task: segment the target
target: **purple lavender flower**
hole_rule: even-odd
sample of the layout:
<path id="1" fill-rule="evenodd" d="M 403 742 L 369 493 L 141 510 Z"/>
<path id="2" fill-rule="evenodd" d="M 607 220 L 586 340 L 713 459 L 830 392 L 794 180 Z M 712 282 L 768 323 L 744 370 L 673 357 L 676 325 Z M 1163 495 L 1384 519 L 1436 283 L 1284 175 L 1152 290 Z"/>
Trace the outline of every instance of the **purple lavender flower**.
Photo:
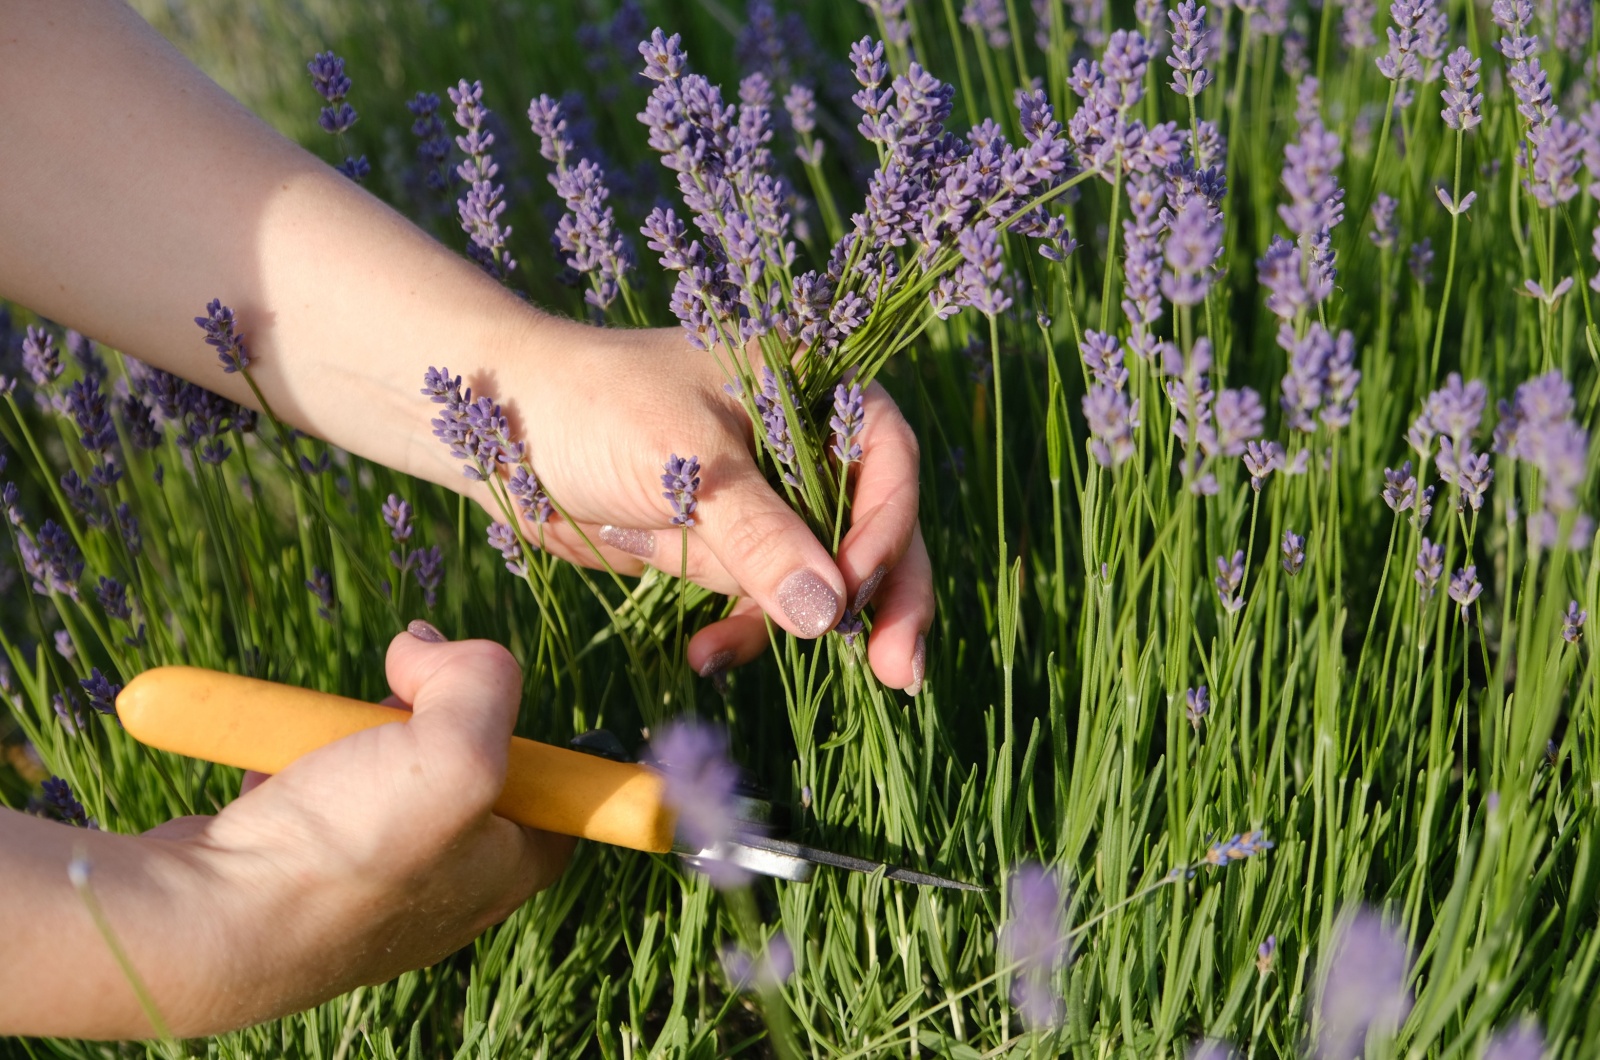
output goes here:
<path id="1" fill-rule="evenodd" d="M 568 209 L 559 220 L 554 235 L 555 245 L 566 255 L 565 264 L 578 273 L 593 276 L 592 288 L 584 293 L 587 303 L 604 312 L 620 294 L 623 277 L 633 264 L 625 239 L 615 231 L 614 211 L 606 202 L 611 194 L 600 167 L 590 159 L 574 159 L 575 151 L 560 104 L 544 94 L 531 101 L 528 113 L 531 128 L 541 141 L 541 154 L 555 165 L 549 179 Z"/>
<path id="2" fill-rule="evenodd" d="M 107 398 L 100 386 L 100 377 L 89 375 L 67 387 L 64 408 L 80 431 L 79 440 L 85 450 L 102 460 L 106 459 L 116 445 L 117 437 L 110 413 Z"/>
<path id="3" fill-rule="evenodd" d="M 1444 105 L 1441 116 L 1449 128 L 1460 131 L 1470 130 L 1481 122 L 1482 94 L 1473 92 L 1479 83 L 1481 60 L 1475 59 L 1466 47 L 1458 47 L 1446 60 L 1444 68 L 1445 87 L 1440 92 Z"/>
<path id="4" fill-rule="evenodd" d="M 780 932 L 772 936 L 762 954 L 755 956 L 736 946 L 727 946 L 719 951 L 719 958 L 731 987 L 735 992 L 772 990 L 778 988 L 792 976 L 794 969 L 794 956 L 792 948 L 785 935 Z"/>
<path id="5" fill-rule="evenodd" d="M 878 19 L 886 37 L 890 42 L 898 46 L 905 46 L 910 40 L 911 28 L 906 16 L 907 0 L 859 0 Z"/>
<path id="6" fill-rule="evenodd" d="M 435 606 L 437 590 L 442 581 L 443 569 L 443 555 L 441 546 L 436 546 L 414 550 L 409 563 L 412 567 L 419 587 L 424 593 L 426 606 L 430 609 Z"/>
<path id="7" fill-rule="evenodd" d="M 33 590 L 41 596 L 61 591 L 75 601 L 80 598 L 78 584 L 85 562 L 68 530 L 47 518 L 38 531 L 37 540 L 20 530 L 17 541 L 25 573 L 29 576 Z"/>
<path id="8" fill-rule="evenodd" d="M 87 724 L 88 720 L 75 694 L 68 689 L 52 695 L 52 707 L 61 725 L 68 735 L 76 735 L 82 732 Z"/>
<path id="9" fill-rule="evenodd" d="M 679 78 L 686 68 L 687 58 L 681 47 L 681 35 L 673 34 L 669 39 L 659 27 L 653 30 L 649 39 L 639 44 L 638 49 L 646 64 L 642 74 L 647 78 L 659 82 Z"/>
<path id="10" fill-rule="evenodd" d="M 490 153 L 496 137 L 487 128 L 489 110 L 482 105 L 482 83 L 462 80 L 447 92 L 455 107 L 454 118 L 466 133 L 456 138 L 456 144 L 467 157 L 457 168 L 457 174 L 469 188 L 458 201 L 458 214 L 461 226 L 471 239 L 468 250 L 471 257 L 498 279 L 503 279 L 515 269 L 516 263 L 506 247 L 512 232 L 510 227 L 501 225 L 499 219 L 507 207 L 503 199 L 504 185 L 492 181 L 499 170 Z"/>
<path id="11" fill-rule="evenodd" d="M 123 686 L 113 682 L 97 668 L 92 668 L 90 676 L 79 682 L 88 700 L 89 706 L 100 714 L 116 716 L 116 700 Z"/>
<path id="12" fill-rule="evenodd" d="M 524 517 L 538 524 L 546 523 L 555 515 L 555 507 L 532 470 L 526 463 L 516 465 L 507 481 L 507 491 L 514 500 Z"/>
<path id="13" fill-rule="evenodd" d="M 1562 636 L 1569 643 L 1576 644 L 1582 635 L 1582 630 L 1588 616 L 1587 610 L 1580 609 L 1576 599 L 1570 601 L 1569 606 L 1563 616 Z"/>
<path id="14" fill-rule="evenodd" d="M 1410 509 L 1416 501 L 1417 481 L 1414 475 L 1411 462 L 1406 460 L 1399 470 L 1385 468 L 1384 473 L 1386 485 L 1382 492 L 1383 499 L 1393 512 L 1397 513 Z"/>
<path id="15" fill-rule="evenodd" d="M 1460 605 L 1460 614 L 1463 621 L 1467 619 L 1469 607 L 1481 595 L 1482 587 L 1477 575 L 1475 566 L 1470 565 L 1458 570 L 1452 575 L 1448 589 L 1449 597 Z"/>
<path id="16" fill-rule="evenodd" d="M 1210 712 L 1211 704 L 1208 685 L 1201 685 L 1196 688 L 1188 688 L 1185 693 L 1185 714 L 1192 727 L 1198 731 Z"/>
<path id="17" fill-rule="evenodd" d="M 53 336 L 42 327 L 28 325 L 22 346 L 22 364 L 38 388 L 47 389 L 65 370 Z"/>
<path id="18" fill-rule="evenodd" d="M 1421 597 L 1426 600 L 1435 589 L 1443 575 L 1443 563 L 1444 555 L 1442 545 L 1433 543 L 1425 536 L 1421 539 L 1414 576 L 1421 589 Z"/>
<path id="19" fill-rule="evenodd" d="M 825 142 L 811 138 L 816 128 L 815 119 L 816 103 L 814 91 L 807 85 L 797 83 L 792 85 L 783 98 L 784 106 L 790 120 L 790 127 L 802 142 L 795 149 L 796 157 L 806 166 L 816 166 L 821 164 L 824 154 Z"/>
<path id="20" fill-rule="evenodd" d="M 956 280 L 962 300 L 992 318 L 1010 307 L 1012 300 L 1002 292 L 1003 257 L 998 232 L 993 222 L 985 220 L 958 233 L 957 244 L 964 263 L 956 271 Z"/>
<path id="21" fill-rule="evenodd" d="M 1323 1060 L 1338 1060 L 1361 1054 L 1372 1031 L 1392 1035 L 1411 1010 L 1412 996 L 1407 986 L 1409 958 L 1403 934 L 1386 926 L 1377 913 L 1361 908 L 1345 916 L 1336 933 L 1331 952 L 1320 961 L 1314 1002 L 1319 1026 L 1316 1055 Z"/>
<path id="22" fill-rule="evenodd" d="M 1139 426 L 1139 403 L 1120 390 L 1107 384 L 1097 382 L 1091 384 L 1081 403 L 1091 435 L 1091 451 L 1098 462 L 1104 467 L 1113 468 L 1125 462 L 1136 453 L 1134 433 Z"/>
<path id="23" fill-rule="evenodd" d="M 1317 282 L 1318 278 L 1313 275 L 1309 286 L 1302 252 L 1296 244 L 1279 236 L 1274 236 L 1262 258 L 1257 263 L 1259 283 L 1268 291 L 1266 307 L 1283 321 L 1292 320 L 1313 306 L 1325 296 Z"/>
<path id="24" fill-rule="evenodd" d="M 381 515 L 384 523 L 389 530 L 393 541 L 400 544 L 410 539 L 414 531 L 413 520 L 414 511 L 411 505 L 396 494 L 390 492 L 381 508 Z"/>
<path id="25" fill-rule="evenodd" d="M 1107 385 L 1118 391 L 1124 389 L 1129 377 L 1126 369 L 1120 342 L 1114 334 L 1098 332 L 1092 329 L 1085 329 L 1080 353 L 1093 381 Z"/>
<path id="26" fill-rule="evenodd" d="M 831 450 L 841 462 L 847 464 L 860 460 L 863 454 L 859 439 L 863 424 L 864 397 L 859 385 L 851 384 L 848 388 L 842 383 L 836 386 L 834 393 L 834 413 L 829 422 L 835 438 Z"/>
<path id="27" fill-rule="evenodd" d="M 983 35 L 990 47 L 996 49 L 1009 48 L 1011 41 L 1008 20 L 1004 0 L 966 0 L 960 18 L 963 24 Z"/>
<path id="28" fill-rule="evenodd" d="M 1165 200 L 1165 183 L 1157 174 L 1135 174 L 1125 183 L 1131 219 L 1123 223 L 1125 254 L 1125 281 L 1122 308 L 1132 326 L 1128 347 L 1139 356 L 1148 356 L 1155 349 L 1150 329 L 1163 315 L 1161 298 L 1164 257 L 1162 207 Z M 1184 237 L 1199 245 L 1198 256 L 1204 257 L 1210 234 L 1191 229 Z M 1189 298 L 1196 293 L 1196 284 L 1180 282 L 1173 286 L 1181 294 Z M 1185 272 L 1193 273 L 1196 264 L 1192 259 L 1184 262 Z M 1198 293 L 1203 300 L 1203 286 Z"/>
<path id="29" fill-rule="evenodd" d="M 1374 46 L 1378 40 L 1371 24 L 1376 15 L 1376 0 L 1351 0 L 1343 5 L 1342 20 L 1342 40 L 1346 47 L 1353 51 L 1357 51 Z"/>
<path id="30" fill-rule="evenodd" d="M 1027 1027 L 1036 1031 L 1059 1024 L 1063 1014 L 1059 991 L 1054 987 L 1057 972 L 1068 956 L 1070 948 L 1064 915 L 1062 890 L 1054 874 L 1040 865 L 1026 862 L 1012 875 L 1008 887 L 1008 916 L 999 933 L 999 957 L 1003 963 L 1016 969 L 1012 1000 Z"/>
<path id="31" fill-rule="evenodd" d="M 99 603 L 109 617 L 126 621 L 131 619 L 131 612 L 125 587 L 114 579 L 104 576 L 100 576 L 95 592 Z"/>
<path id="32" fill-rule="evenodd" d="M 1192 99 L 1214 81 L 1214 77 L 1204 65 L 1209 53 L 1206 19 L 1207 8 L 1191 0 L 1183 0 L 1168 15 L 1172 28 L 1172 49 L 1165 62 L 1175 71 L 1171 87 L 1178 94 Z"/>
<path id="33" fill-rule="evenodd" d="M 662 495 L 671 505 L 674 513 L 671 524 L 687 528 L 695 526 L 694 514 L 698 505 L 696 497 L 701 484 L 700 475 L 700 465 L 697 457 L 681 458 L 673 453 L 665 465 L 661 481 L 665 489 Z"/>
<path id="34" fill-rule="evenodd" d="M 1587 49 L 1593 33 L 1593 0 L 1559 0 L 1557 7 L 1555 42 L 1557 48 L 1565 53 L 1573 62 L 1581 62 L 1588 54 Z"/>
<path id="35" fill-rule="evenodd" d="M 527 573 L 527 563 L 522 541 L 515 528 L 506 523 L 497 521 L 491 523 L 487 531 L 488 544 L 499 551 L 508 571 L 519 577 L 525 577 Z"/>
<path id="36" fill-rule="evenodd" d="M 1319 233 L 1338 224 L 1343 214 L 1343 192 L 1337 185 L 1336 172 L 1344 160 L 1338 135 L 1325 127 L 1320 119 L 1316 117 L 1302 126 L 1299 137 L 1285 147 L 1286 164 L 1282 172 L 1282 180 L 1291 201 L 1278 207 L 1279 216 L 1294 235 L 1307 240 L 1314 239 Z"/>
<path id="37" fill-rule="evenodd" d="M 70 663 L 76 659 L 77 649 L 69 631 L 63 629 L 54 632 L 53 637 L 56 653 Z"/>
<path id="38" fill-rule="evenodd" d="M 418 140 L 415 152 L 424 188 L 436 194 L 442 194 L 450 188 L 453 175 L 447 165 L 451 143 L 443 121 L 439 115 L 440 99 L 435 93 L 419 91 L 406 105 L 413 117 L 411 132 Z"/>
<path id="39" fill-rule="evenodd" d="M 1297 575 L 1301 570 L 1306 559 L 1305 550 L 1305 538 L 1286 528 L 1281 544 L 1282 557 L 1281 561 L 1283 569 L 1291 576 Z"/>
<path id="40" fill-rule="evenodd" d="M 1243 457 L 1243 461 L 1247 472 L 1250 476 L 1252 489 L 1258 493 L 1271 472 L 1284 466 L 1285 453 L 1281 445 L 1274 441 L 1269 440 L 1262 442 L 1253 441 L 1246 443 Z"/>
<path id="41" fill-rule="evenodd" d="M 664 799 L 677 815 L 676 831 L 683 841 L 697 851 L 712 850 L 735 837 L 738 824 L 735 797 L 740 774 L 728 757 L 727 738 L 721 730 L 688 717 L 668 724 L 651 742 L 652 755 L 664 781 Z M 748 878 L 743 869 L 713 857 L 697 863 L 719 888 L 740 885 Z"/>
<path id="42" fill-rule="evenodd" d="M 1385 78 L 1403 85 L 1407 80 L 1420 80 L 1423 76 L 1422 54 L 1424 28 L 1440 17 L 1435 0 L 1395 0 L 1389 8 L 1395 25 L 1387 30 L 1389 45 L 1387 53 L 1376 60 L 1377 69 Z"/>
<path id="43" fill-rule="evenodd" d="M 1411 245 L 1408 254 L 1408 268 L 1415 282 L 1424 287 L 1430 285 L 1433 278 L 1432 267 L 1435 257 L 1430 238 L 1426 237 Z"/>
<path id="44" fill-rule="evenodd" d="M 1232 862 L 1245 860 L 1276 847 L 1274 842 L 1266 838 L 1263 832 L 1258 830 L 1250 833 L 1235 834 L 1228 839 L 1215 842 L 1210 845 L 1205 859 L 1208 864 L 1218 867 L 1224 867 Z"/>
<path id="45" fill-rule="evenodd" d="M 320 617 L 329 622 L 333 621 L 332 611 L 335 606 L 334 590 L 331 575 L 320 567 L 313 566 L 311 578 L 304 581 L 305 587 L 317 601 L 317 612 Z"/>
<path id="46" fill-rule="evenodd" d="M 1244 575 L 1244 552 L 1238 549 L 1231 559 L 1223 556 L 1216 557 L 1215 562 L 1218 573 L 1213 580 L 1218 592 L 1220 602 L 1226 612 L 1233 614 L 1241 610 L 1244 605 L 1242 590 Z"/>
<path id="47" fill-rule="evenodd" d="M 96 823 L 88 817 L 84 807 L 73 794 L 67 781 L 59 777 L 52 776 L 41 782 L 42 808 L 48 815 L 61 822 L 72 826 L 93 830 L 97 829 Z"/>
<path id="48" fill-rule="evenodd" d="M 315 90 L 329 105 L 322 110 L 319 116 L 319 124 L 329 134 L 340 134 L 346 131 L 355 123 L 357 116 L 355 110 L 344 100 L 353 84 L 344 71 L 344 61 L 331 52 L 317 53 L 307 65 Z"/>
<path id="49" fill-rule="evenodd" d="M 1398 202 L 1386 193 L 1379 193 L 1372 209 L 1372 219 L 1373 229 L 1369 236 L 1374 245 L 1385 251 L 1393 251 L 1397 246 L 1399 233 L 1396 215 Z"/>
<path id="50" fill-rule="evenodd" d="M 219 299 L 213 299 L 206 305 L 206 315 L 194 318 L 195 322 L 205 333 L 205 343 L 218 351 L 218 358 L 225 373 L 233 373 L 249 367 L 251 360 L 242 334 L 237 332 L 234 311 L 221 303 Z"/>
<path id="51" fill-rule="evenodd" d="M 1258 956 L 1256 962 L 1258 970 L 1263 976 L 1270 973 L 1273 967 L 1277 945 L 1276 935 L 1269 935 L 1258 947 Z"/>
<path id="52" fill-rule="evenodd" d="M 519 464 L 525 456 L 525 444 L 510 439 L 508 422 L 499 405 L 486 395 L 474 399 L 470 388 L 462 389 L 460 376 L 450 376 L 448 368 L 430 368 L 425 373 L 422 393 L 435 403 L 443 405 L 440 416 L 431 420 L 432 433 L 448 446 L 456 459 L 464 461 L 462 474 L 473 481 L 485 481 L 499 464 Z"/>
<path id="53" fill-rule="evenodd" d="M 1361 373 L 1354 368 L 1354 337 L 1349 331 L 1342 331 L 1335 339 L 1318 323 L 1313 323 L 1302 338 L 1296 338 L 1291 327 L 1285 322 L 1278 331 L 1278 343 L 1289 355 L 1288 371 L 1282 380 L 1280 404 L 1291 427 L 1309 433 L 1316 429 L 1315 413 L 1328 426 L 1337 429 L 1348 424 L 1356 402 L 1355 392 Z"/>
<path id="54" fill-rule="evenodd" d="M 1161 279 L 1161 291 L 1174 306 L 1194 306 L 1204 301 L 1222 253 L 1222 225 L 1220 216 L 1215 215 L 1203 198 L 1195 197 L 1184 203 L 1171 220 L 1165 247 L 1166 272 Z"/>
<path id="55" fill-rule="evenodd" d="M 1512 404 L 1501 406 L 1501 422 L 1495 432 L 1495 448 L 1515 459 L 1524 460 L 1540 472 L 1543 483 L 1543 502 L 1552 521 L 1576 507 L 1579 493 L 1587 478 L 1588 432 L 1573 419 L 1574 405 L 1570 386 L 1557 370 L 1519 385 Z"/>

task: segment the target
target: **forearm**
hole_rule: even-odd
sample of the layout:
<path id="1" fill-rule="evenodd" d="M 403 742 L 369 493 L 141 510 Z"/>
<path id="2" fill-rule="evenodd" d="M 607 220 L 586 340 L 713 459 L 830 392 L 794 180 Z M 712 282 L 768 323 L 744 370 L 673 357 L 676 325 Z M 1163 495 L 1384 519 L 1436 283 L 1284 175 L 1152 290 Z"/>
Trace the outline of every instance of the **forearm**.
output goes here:
<path id="1" fill-rule="evenodd" d="M 195 1000 L 194 973 L 210 968 L 215 950 L 208 939 L 204 911 L 194 903 L 196 866 L 177 855 L 169 845 L 131 837 L 74 829 L 9 811 L 0 811 L 0 880 L 5 880 L 5 899 L 0 904 L 0 934 L 9 958 L 0 963 L 0 1033 L 105 1038 L 149 1036 L 153 1031 L 133 992 L 67 875 L 72 857 L 81 853 L 91 866 L 91 887 L 168 1019 L 191 1020 Z"/>
<path id="2" fill-rule="evenodd" d="M 253 406 L 245 381 L 223 373 L 191 320 L 215 297 L 237 310 L 255 360 L 251 372 L 276 413 L 295 426 L 390 466 L 453 484 L 456 472 L 426 430 L 427 408 L 416 391 L 429 362 L 472 376 L 490 370 L 510 349 L 536 366 L 579 326 L 543 316 L 329 167 L 267 127 L 192 66 L 124 5 L 113 0 L 9 0 L 0 48 L 0 141 L 11 146 L 0 157 L 0 294 L 140 358 Z"/>

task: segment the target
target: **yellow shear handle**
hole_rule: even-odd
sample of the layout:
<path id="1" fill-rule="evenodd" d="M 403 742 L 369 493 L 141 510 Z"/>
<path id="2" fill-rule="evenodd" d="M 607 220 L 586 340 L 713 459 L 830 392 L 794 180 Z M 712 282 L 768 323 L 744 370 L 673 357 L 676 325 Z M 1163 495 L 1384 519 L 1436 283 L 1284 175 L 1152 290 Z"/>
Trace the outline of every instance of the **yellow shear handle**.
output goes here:
<path id="1" fill-rule="evenodd" d="M 275 774 L 303 755 L 353 733 L 411 718 L 408 712 L 302 688 L 192 667 L 168 666 L 144 672 L 132 680 L 116 699 L 119 717 L 128 733 L 151 747 L 240 768 Z M 673 846 L 674 816 L 664 804 L 661 777 L 645 768 L 514 737 L 511 741 L 506 785 L 494 808 L 498 815 L 527 826 L 643 851 L 666 852 Z"/>

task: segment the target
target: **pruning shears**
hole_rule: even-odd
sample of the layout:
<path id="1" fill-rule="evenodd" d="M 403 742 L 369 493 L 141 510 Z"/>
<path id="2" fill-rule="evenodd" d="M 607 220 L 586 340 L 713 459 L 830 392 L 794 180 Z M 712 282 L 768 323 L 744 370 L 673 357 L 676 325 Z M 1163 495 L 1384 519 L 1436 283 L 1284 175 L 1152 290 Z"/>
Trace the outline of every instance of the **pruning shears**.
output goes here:
<path id="1" fill-rule="evenodd" d="M 741 790 L 735 801 L 738 826 L 732 839 L 704 848 L 681 841 L 660 772 L 628 760 L 617 738 L 599 731 L 577 739 L 575 750 L 515 737 L 511 738 L 506 784 L 494 808 L 496 814 L 525 826 L 651 853 L 677 853 L 691 865 L 722 861 L 750 872 L 797 882 L 809 881 L 818 865 L 866 873 L 882 872 L 886 880 L 978 892 L 988 888 L 804 845 L 781 836 L 772 804 L 753 789 Z M 169 666 L 149 670 L 135 677 L 117 697 L 117 713 L 127 732 L 150 747 L 234 767 L 275 774 L 305 754 L 358 731 L 410 720 L 407 711 L 288 685 L 193 667 Z"/>

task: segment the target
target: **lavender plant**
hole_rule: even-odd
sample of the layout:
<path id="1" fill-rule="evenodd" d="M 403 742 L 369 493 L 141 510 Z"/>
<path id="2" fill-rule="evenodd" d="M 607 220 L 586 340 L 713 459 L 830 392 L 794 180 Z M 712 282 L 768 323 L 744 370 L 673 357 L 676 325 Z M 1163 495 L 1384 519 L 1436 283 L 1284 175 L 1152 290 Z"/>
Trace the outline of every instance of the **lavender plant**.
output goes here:
<path id="1" fill-rule="evenodd" d="M 402 1 L 261 47 L 258 107 L 315 144 L 300 39 L 327 41 L 311 70 L 344 155 L 372 159 L 366 182 L 534 300 L 610 326 L 675 325 L 691 354 L 717 358 L 769 479 L 831 548 L 848 532 L 871 384 L 891 390 L 922 439 L 923 520 L 939 601 L 912 696 L 876 686 L 862 656 L 874 633 L 869 592 L 817 643 L 780 636 L 770 660 L 701 682 L 681 664 L 679 629 L 716 611 L 671 568 L 631 583 L 557 564 L 539 543 L 562 509 L 500 404 L 439 367 L 422 380 L 437 436 L 495 496 L 489 513 L 350 458 L 19 311 L 0 327 L 4 507 L 15 554 L 1 629 L 5 800 L 70 822 L 131 831 L 231 796 L 232 775 L 135 748 L 104 709 L 116 684 L 165 661 L 219 666 L 377 699 L 380 646 L 410 616 L 509 642 L 528 674 L 524 733 L 557 742 L 592 727 L 649 732 L 685 817 L 718 833 L 737 759 L 770 787 L 810 842 L 990 884 L 981 897 L 939 895 L 856 875 L 717 888 L 677 863 L 585 847 L 564 879 L 451 963 L 216 1042 L 218 1054 L 528 1055 L 1180 1055 L 1192 1047 L 1264 1056 L 1585 1056 L 1595 1051 L 1600 679 L 1586 620 L 1600 591 L 1593 524 L 1600 392 L 1600 121 L 1592 15 L 1586 3 L 997 3 L 890 0 L 718 8 L 595 2 L 505 21 L 470 6 Z M 693 535 L 698 491 L 718 484 L 684 449 L 640 456 L 662 468 L 661 521 Z M 249 327 L 221 291 L 197 322 L 224 370 L 250 374 Z M 229 71 L 217 16 L 147 4 L 158 25 Z M 352 77 L 361 84 L 362 121 L 344 118 Z"/>

